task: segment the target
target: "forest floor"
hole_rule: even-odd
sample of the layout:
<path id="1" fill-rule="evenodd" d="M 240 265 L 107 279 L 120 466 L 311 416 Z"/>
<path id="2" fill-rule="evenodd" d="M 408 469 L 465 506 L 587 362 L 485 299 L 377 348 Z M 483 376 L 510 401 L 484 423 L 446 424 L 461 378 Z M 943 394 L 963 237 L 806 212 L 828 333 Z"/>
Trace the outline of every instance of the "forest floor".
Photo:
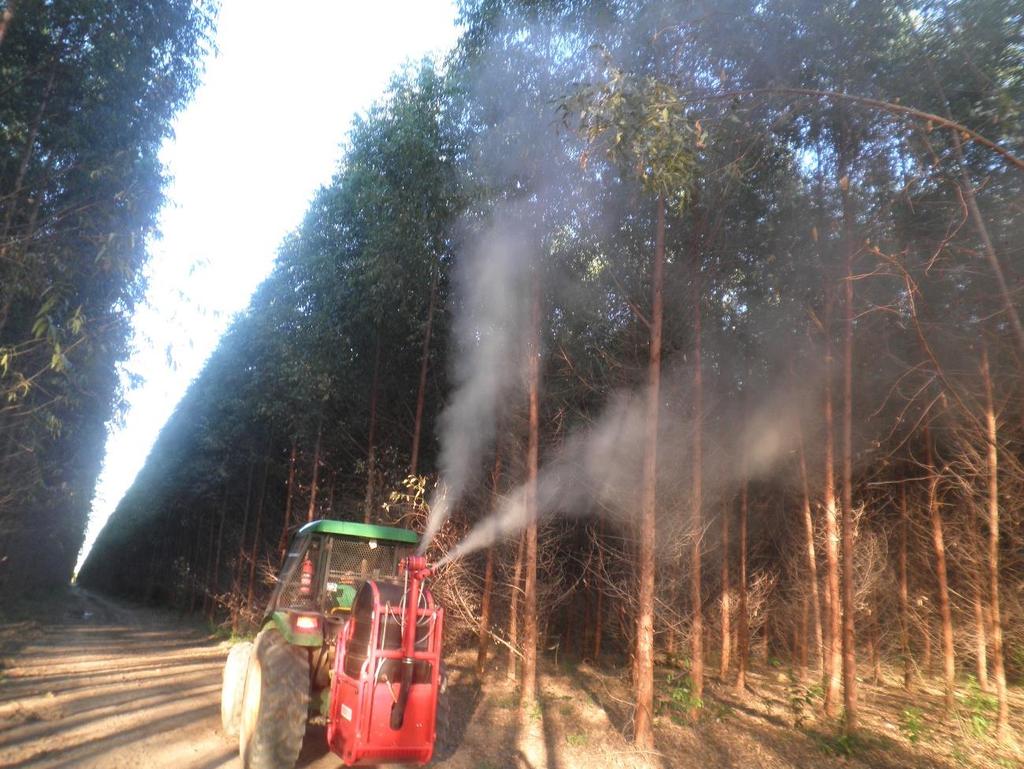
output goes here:
<path id="1" fill-rule="evenodd" d="M 887 687 L 861 683 L 863 736 L 852 742 L 842 739 L 834 725 L 817 718 L 818 696 L 812 688 L 773 668 L 751 673 L 749 691 L 740 696 L 710 680 L 699 717 L 691 722 L 684 710 L 691 703 L 681 682 L 662 669 L 656 732 L 659 754 L 645 758 L 632 751 L 623 735 L 629 729 L 628 678 L 625 672 L 547 659 L 540 678 L 541 696 L 538 706 L 519 718 L 515 689 L 496 672 L 483 688 L 475 681 L 469 652 L 449 659 L 453 730 L 433 765 L 447 769 L 593 769 L 641 767 L 719 769 L 796 769 L 823 767 L 945 769 L 1022 766 L 1020 755 L 998 747 L 986 732 L 992 718 L 984 696 L 964 694 L 957 715 L 943 719 L 939 691 L 928 681 L 906 695 L 891 676 Z M 74 591 L 47 610 L 47 620 L 0 624 L 0 767 L 36 767 L 50 769 L 226 769 L 239 767 L 235 743 L 222 736 L 219 723 L 220 672 L 228 645 L 174 614 L 127 606 L 81 591 Z M 326 750 L 323 727 L 310 727 L 299 763 L 303 769 L 338 769 L 340 761 Z M 1011 710 L 1015 734 L 1024 736 L 1024 692 L 1014 688 Z"/>

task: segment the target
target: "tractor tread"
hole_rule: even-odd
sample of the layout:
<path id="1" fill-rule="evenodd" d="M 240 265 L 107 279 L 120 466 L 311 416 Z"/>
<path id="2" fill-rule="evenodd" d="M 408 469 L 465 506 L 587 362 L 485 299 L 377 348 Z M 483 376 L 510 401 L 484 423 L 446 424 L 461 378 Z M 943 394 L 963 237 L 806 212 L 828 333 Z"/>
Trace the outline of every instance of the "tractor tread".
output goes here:
<path id="1" fill-rule="evenodd" d="M 240 752 L 244 769 L 291 769 L 296 763 L 305 733 L 310 694 L 309 661 L 305 648 L 290 645 L 276 628 L 267 628 L 259 633 L 255 641 L 246 686 L 258 685 L 260 689 L 258 697 L 247 691 L 243 698 L 243 709 L 239 739 Z M 255 712 L 245 712 L 254 708 Z M 258 671 L 252 671 L 258 665 Z"/>
<path id="2" fill-rule="evenodd" d="M 232 647 L 227 657 L 223 672 L 221 698 L 221 710 L 222 728 L 226 736 L 234 739 L 238 734 L 242 704 L 242 699 L 248 665 L 253 646 L 252 642 L 241 642 Z"/>

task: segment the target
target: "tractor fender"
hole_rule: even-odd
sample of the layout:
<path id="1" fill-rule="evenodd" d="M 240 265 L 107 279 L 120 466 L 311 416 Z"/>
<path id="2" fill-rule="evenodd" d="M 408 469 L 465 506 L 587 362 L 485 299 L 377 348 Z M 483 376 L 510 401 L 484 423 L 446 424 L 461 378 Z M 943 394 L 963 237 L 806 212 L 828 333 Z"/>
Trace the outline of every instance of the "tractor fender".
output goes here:
<path id="1" fill-rule="evenodd" d="M 297 613 L 284 610 L 273 611 L 265 621 L 261 629 L 272 627 L 277 629 L 288 644 L 305 647 L 317 648 L 323 645 L 323 627 L 322 618 L 319 622 L 317 630 L 301 632 L 296 630 L 293 620 Z"/>

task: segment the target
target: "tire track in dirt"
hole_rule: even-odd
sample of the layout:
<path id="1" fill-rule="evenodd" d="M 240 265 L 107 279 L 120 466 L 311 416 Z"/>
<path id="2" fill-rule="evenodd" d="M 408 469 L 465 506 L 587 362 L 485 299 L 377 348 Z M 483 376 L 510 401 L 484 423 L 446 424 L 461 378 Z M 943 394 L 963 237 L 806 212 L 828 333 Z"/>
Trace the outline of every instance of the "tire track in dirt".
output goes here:
<path id="1" fill-rule="evenodd" d="M 55 620 L 0 626 L 0 717 L 0 766 L 4 769 L 240 769 L 236 741 L 227 739 L 221 731 L 219 705 L 222 667 L 229 648 L 172 613 L 120 605 L 82 590 L 73 590 L 64 607 L 51 607 Z M 579 693 L 559 678 L 542 675 L 546 704 L 523 730 L 517 726 L 514 692 L 509 684 L 498 679 L 484 692 L 474 679 L 472 655 L 457 652 L 449 657 L 451 713 L 451 733 L 437 749 L 432 767 L 447 769 L 586 769 L 596 765 L 617 769 L 632 765 L 621 760 L 624 745 L 603 711 L 580 699 Z M 324 726 L 309 726 L 296 769 L 341 769 L 341 760 L 327 750 Z M 585 729 L 594 735 L 573 748 Z"/>
<path id="2" fill-rule="evenodd" d="M 147 767 L 174 769 L 211 769 L 237 766 L 236 748 L 219 730 L 220 673 L 226 648 L 191 627 L 184 627 L 170 614 L 121 606 L 86 592 L 75 590 L 58 622 L 38 626 L 6 662 L 0 682 L 0 767 L 51 769 L 108 769 Z"/>

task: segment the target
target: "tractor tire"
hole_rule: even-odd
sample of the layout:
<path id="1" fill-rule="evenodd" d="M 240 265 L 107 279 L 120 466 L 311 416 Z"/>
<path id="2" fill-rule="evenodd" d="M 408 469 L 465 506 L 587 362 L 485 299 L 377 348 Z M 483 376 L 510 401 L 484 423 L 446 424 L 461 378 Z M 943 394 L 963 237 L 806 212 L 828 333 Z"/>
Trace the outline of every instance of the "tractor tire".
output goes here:
<path id="1" fill-rule="evenodd" d="M 289 645 L 276 628 L 266 628 L 256 637 L 247 675 L 242 703 L 239 734 L 239 747 L 243 769 L 292 769 L 297 761 L 305 734 L 310 696 L 310 675 L 308 654 L 306 648 Z"/>
<path id="2" fill-rule="evenodd" d="M 238 734 L 244 687 L 249 660 L 251 656 L 253 645 L 250 641 L 234 645 L 228 655 L 223 672 L 221 699 L 221 710 L 222 728 L 225 735 L 231 738 L 236 738 Z"/>

